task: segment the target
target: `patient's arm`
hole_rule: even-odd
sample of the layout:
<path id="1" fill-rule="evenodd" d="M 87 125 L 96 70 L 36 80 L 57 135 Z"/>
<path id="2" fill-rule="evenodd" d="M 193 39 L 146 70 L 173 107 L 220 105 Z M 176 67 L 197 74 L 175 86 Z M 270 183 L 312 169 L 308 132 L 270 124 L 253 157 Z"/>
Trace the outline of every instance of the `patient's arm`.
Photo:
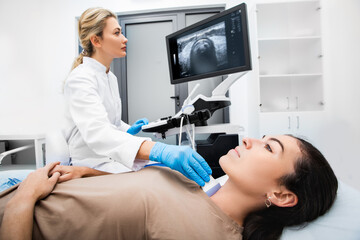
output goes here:
<path id="1" fill-rule="evenodd" d="M 0 238 L 5 240 L 32 239 L 33 220 L 34 208 L 36 202 L 41 199 L 46 197 L 54 188 L 60 175 L 59 173 L 54 173 L 49 179 L 49 172 L 60 162 L 54 162 L 29 174 L 29 176 L 20 184 L 16 194 L 7 204 L 4 213 L 3 220 L 1 226 Z"/>
<path id="2" fill-rule="evenodd" d="M 32 234 L 33 218 L 33 214 L 35 202 L 34 199 L 28 196 L 22 196 L 21 194 L 17 194 L 7 203 L 4 215 L 1 231 L 0 238 L 4 240 L 19 239 L 31 239 Z"/>
<path id="3" fill-rule="evenodd" d="M 111 173 L 101 171 L 87 167 L 71 166 L 66 166 L 58 165 L 50 172 L 50 176 L 51 175 L 56 172 L 59 172 L 61 176 L 60 177 L 58 181 L 59 182 L 64 182 L 72 179 L 84 177 L 98 176 L 103 175 L 109 174 Z"/>

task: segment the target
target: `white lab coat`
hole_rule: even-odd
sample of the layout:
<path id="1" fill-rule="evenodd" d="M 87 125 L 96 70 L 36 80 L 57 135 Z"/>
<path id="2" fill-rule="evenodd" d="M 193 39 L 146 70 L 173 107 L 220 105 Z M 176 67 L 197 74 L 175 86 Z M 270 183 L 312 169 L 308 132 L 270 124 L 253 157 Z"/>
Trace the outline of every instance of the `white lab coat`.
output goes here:
<path id="1" fill-rule="evenodd" d="M 152 139 L 133 136 L 125 132 L 130 126 L 121 120 L 121 103 L 116 76 L 111 72 L 106 73 L 106 67 L 94 59 L 84 56 L 83 63 L 72 71 L 65 83 L 64 91 L 66 103 L 65 112 L 65 134 L 69 147 L 69 151 L 73 166 L 86 166 L 100 170 L 115 173 L 141 169 L 149 161 L 138 160 L 134 159 L 143 141 Z"/>

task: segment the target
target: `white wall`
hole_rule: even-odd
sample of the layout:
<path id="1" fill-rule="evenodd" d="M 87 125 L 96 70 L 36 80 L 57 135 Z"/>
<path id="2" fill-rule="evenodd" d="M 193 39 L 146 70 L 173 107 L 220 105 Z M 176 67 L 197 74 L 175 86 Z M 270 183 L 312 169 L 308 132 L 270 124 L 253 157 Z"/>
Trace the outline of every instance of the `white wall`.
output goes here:
<path id="1" fill-rule="evenodd" d="M 123 12 L 189 6 L 220 4 L 226 3 L 228 8 L 235 5 L 240 1 L 232 0 L 170 0 L 124 0 L 120 1 L 112 0 L 79 0 L 75 1 L 67 0 L 60 1 L 50 0 L 14 0 L 10 1 L 0 0 L 0 21 L 1 25 L 0 38 L 1 53 L 0 58 L 0 133 L 9 132 L 16 133 L 44 131 L 59 120 L 61 101 L 61 86 L 71 67 L 72 62 L 76 55 L 76 35 L 75 16 L 79 16 L 85 9 L 95 6 L 100 6 L 110 9 L 115 12 Z M 357 149 L 360 144 L 360 80 L 359 72 L 360 60 L 360 29 L 357 25 L 360 21 L 360 0 L 323 0 L 323 9 L 324 63 L 326 110 L 329 119 L 324 125 L 324 143 L 319 146 L 331 163 L 340 179 L 360 189 L 360 176 L 357 172 L 360 167 L 360 160 L 357 153 Z M 246 126 L 246 134 L 258 138 L 258 82 L 251 71 L 245 78 L 235 84 L 231 89 L 232 104 L 231 109 L 231 122 Z M 254 26 L 253 14 L 256 1 L 247 0 L 249 16 L 250 34 L 251 45 L 255 45 Z M 257 70 L 256 58 L 252 69 Z"/>
<path id="2" fill-rule="evenodd" d="M 320 148 L 331 163 L 334 168 L 337 175 L 344 181 L 360 190 L 360 159 L 358 151 L 360 144 L 360 59 L 360 30 L 359 26 L 360 18 L 360 1 L 356 0 L 327 0 L 323 2 L 323 35 L 325 94 L 327 117 L 327 121 L 324 125 L 323 131 L 324 141 Z"/>

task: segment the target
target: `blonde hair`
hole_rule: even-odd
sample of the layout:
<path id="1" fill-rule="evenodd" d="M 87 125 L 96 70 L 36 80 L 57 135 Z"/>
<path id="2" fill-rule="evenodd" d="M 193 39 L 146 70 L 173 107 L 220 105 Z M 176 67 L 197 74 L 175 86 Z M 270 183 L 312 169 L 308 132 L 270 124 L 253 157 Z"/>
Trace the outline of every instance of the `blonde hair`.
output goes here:
<path id="1" fill-rule="evenodd" d="M 72 70 L 79 65 L 83 63 L 83 56 L 87 56 L 91 57 L 94 51 L 93 46 L 90 40 L 91 37 L 95 35 L 101 37 L 104 29 L 106 25 L 106 20 L 110 17 L 117 19 L 117 16 L 112 12 L 106 9 L 97 7 L 98 8 L 90 8 L 83 12 L 79 19 L 78 26 L 79 39 L 81 47 L 84 49 L 75 60 L 72 67 Z"/>

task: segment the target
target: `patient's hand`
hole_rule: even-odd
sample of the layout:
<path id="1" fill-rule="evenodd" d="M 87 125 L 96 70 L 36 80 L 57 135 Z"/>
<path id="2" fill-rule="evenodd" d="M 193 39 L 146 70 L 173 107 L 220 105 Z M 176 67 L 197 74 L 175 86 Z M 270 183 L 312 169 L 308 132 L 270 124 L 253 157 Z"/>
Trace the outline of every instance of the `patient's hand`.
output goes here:
<path id="1" fill-rule="evenodd" d="M 64 182 L 73 179 L 85 177 L 96 176 L 109 174 L 109 173 L 101 171 L 86 167 L 72 166 L 68 166 L 58 165 L 50 172 L 50 176 L 56 172 L 60 172 L 60 176 L 58 182 Z"/>
<path id="2" fill-rule="evenodd" d="M 79 178 L 83 177 L 84 173 L 84 167 L 70 166 L 66 166 L 58 165 L 50 172 L 50 176 L 51 175 L 57 172 L 60 173 L 60 178 L 59 176 L 58 182 L 64 182 L 72 179 Z"/>
<path id="3" fill-rule="evenodd" d="M 23 182 L 21 182 L 18 188 L 17 195 L 21 195 L 23 199 L 25 197 L 37 202 L 36 201 L 46 197 L 53 189 L 56 184 L 60 174 L 48 174 L 57 165 L 61 162 L 55 162 L 50 164 L 49 164 L 42 168 L 40 168 L 33 172 L 31 172 Z"/>
<path id="4" fill-rule="evenodd" d="M 25 180 L 21 182 L 15 195 L 8 202 L 5 209 L 0 230 L 0 238 L 4 240 L 21 239 L 31 239 L 33 226 L 34 208 L 36 201 L 44 198 L 50 194 L 56 184 L 60 174 L 56 172 L 50 177 L 49 172 L 57 165 L 61 162 L 54 162 L 29 174 Z"/>

